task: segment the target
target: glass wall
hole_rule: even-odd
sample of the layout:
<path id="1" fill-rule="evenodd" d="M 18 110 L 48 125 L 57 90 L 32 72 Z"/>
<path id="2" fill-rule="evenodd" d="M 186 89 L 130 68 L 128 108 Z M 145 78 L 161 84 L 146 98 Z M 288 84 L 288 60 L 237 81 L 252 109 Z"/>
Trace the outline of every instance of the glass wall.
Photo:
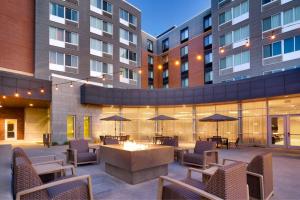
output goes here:
<path id="1" fill-rule="evenodd" d="M 75 119 L 76 119 L 74 115 L 68 115 L 67 118 L 67 140 L 71 140 L 75 138 Z"/>
<path id="2" fill-rule="evenodd" d="M 214 114 L 219 114 L 236 118 L 238 118 L 238 104 L 228 104 L 224 105 L 216 105 L 202 106 L 198 106 L 196 107 L 197 131 L 196 129 L 197 137 L 198 139 L 205 140 L 210 137 L 215 136 L 217 135 L 217 123 L 215 122 L 201 122 L 198 120 L 209 116 L 210 116 Z M 218 122 L 218 135 L 224 137 L 229 139 L 229 141 L 235 141 L 238 136 L 238 120 L 236 121 L 222 122 Z"/>
<path id="3" fill-rule="evenodd" d="M 242 103 L 242 140 L 244 144 L 267 144 L 267 114 L 266 101 L 259 101 L 261 102 L 256 102 Z"/>
<path id="4" fill-rule="evenodd" d="M 119 135 L 120 131 L 120 123 L 118 122 L 115 123 L 114 121 L 104 121 L 100 120 L 101 126 L 100 124 L 101 129 L 96 132 L 100 132 L 100 135 Z M 115 115 L 119 115 L 120 109 L 115 107 L 103 107 L 102 109 L 102 113 L 100 117 L 100 119 L 108 117 Z M 116 128 L 116 134 L 115 131 L 115 126 Z"/>
<path id="5" fill-rule="evenodd" d="M 150 120 L 147 120 L 155 116 L 155 108 L 122 108 L 122 116 L 126 118 L 132 120 L 130 121 L 122 122 L 122 134 L 125 135 L 130 135 L 130 139 L 136 140 L 151 141 L 152 141 L 152 137 L 155 135 L 155 122 Z"/>
<path id="6" fill-rule="evenodd" d="M 91 137 L 91 117 L 89 116 L 84 116 L 84 139 L 90 139 Z"/>

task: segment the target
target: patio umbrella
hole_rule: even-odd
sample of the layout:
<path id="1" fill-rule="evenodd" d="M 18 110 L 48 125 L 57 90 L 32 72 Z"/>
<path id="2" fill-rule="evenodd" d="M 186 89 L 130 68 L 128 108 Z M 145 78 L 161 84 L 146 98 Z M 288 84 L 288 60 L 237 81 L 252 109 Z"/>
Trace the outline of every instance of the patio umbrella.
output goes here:
<path id="1" fill-rule="evenodd" d="M 157 116 L 149 119 L 147 120 L 158 121 L 163 121 L 161 122 L 165 121 L 174 120 L 178 120 L 175 118 L 164 115 L 159 115 Z M 162 124 L 162 127 L 161 128 L 163 134 L 163 122 Z"/>
<path id="2" fill-rule="evenodd" d="M 217 124 L 217 138 L 218 136 L 218 122 L 227 121 L 235 121 L 239 119 L 232 117 L 219 114 L 213 114 L 215 115 L 211 115 L 211 116 L 200 119 L 199 120 L 199 121 L 204 122 L 216 122 Z"/>
<path id="3" fill-rule="evenodd" d="M 132 121 L 130 120 L 125 118 L 117 115 L 113 115 L 113 116 L 108 117 L 100 119 L 100 120 L 105 121 L 115 121 L 115 137 L 116 135 L 116 122 L 118 121 L 122 122 L 120 121 Z"/>

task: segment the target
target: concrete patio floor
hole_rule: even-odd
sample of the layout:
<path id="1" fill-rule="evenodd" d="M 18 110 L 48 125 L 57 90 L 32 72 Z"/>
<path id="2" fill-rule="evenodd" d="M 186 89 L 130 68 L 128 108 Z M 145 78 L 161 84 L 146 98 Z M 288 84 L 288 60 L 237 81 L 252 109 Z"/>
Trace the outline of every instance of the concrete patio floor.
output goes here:
<path id="1" fill-rule="evenodd" d="M 243 161 L 249 161 L 257 154 L 268 151 L 272 151 L 273 154 L 274 191 L 275 195 L 270 199 L 287 200 L 293 200 L 300 199 L 300 175 L 299 171 L 300 167 L 300 155 L 299 151 L 291 151 L 253 147 L 227 150 L 220 150 L 221 158 L 226 158 L 237 159 Z M 104 164 L 102 163 L 98 165 L 89 165 L 79 166 L 77 169 L 77 174 L 80 175 L 90 174 L 92 176 L 94 199 L 107 199 L 116 200 L 120 199 L 125 200 L 152 200 L 156 199 L 157 189 L 157 179 L 139 184 L 135 185 L 130 185 L 120 180 L 109 175 L 104 172 Z M 63 154 L 67 146 L 57 146 L 49 148 L 45 148 L 38 145 L 33 146 L 24 146 L 26 152 L 31 156 L 55 154 L 58 158 L 65 159 L 65 154 Z M 177 163 L 169 164 L 169 176 L 180 180 L 186 176 L 186 166 L 182 166 Z M 200 176 L 194 176 L 200 179 Z"/>

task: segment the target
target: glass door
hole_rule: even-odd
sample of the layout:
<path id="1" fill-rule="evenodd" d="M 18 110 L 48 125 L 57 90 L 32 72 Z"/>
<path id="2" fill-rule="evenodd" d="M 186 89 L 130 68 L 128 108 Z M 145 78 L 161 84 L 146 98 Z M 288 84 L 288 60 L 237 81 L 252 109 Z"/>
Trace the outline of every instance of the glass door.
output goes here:
<path id="1" fill-rule="evenodd" d="M 288 142 L 289 147 L 300 147 L 300 115 L 290 115 L 289 118 L 289 123 L 288 125 L 289 131 L 287 132 Z"/>
<path id="2" fill-rule="evenodd" d="M 17 120 L 15 119 L 6 119 L 5 122 L 5 139 L 8 140 L 16 140 L 17 138 Z"/>
<path id="3" fill-rule="evenodd" d="M 287 144 L 286 140 L 287 126 L 287 117 L 285 116 L 270 116 L 269 121 L 269 129 L 271 146 L 286 146 Z"/>

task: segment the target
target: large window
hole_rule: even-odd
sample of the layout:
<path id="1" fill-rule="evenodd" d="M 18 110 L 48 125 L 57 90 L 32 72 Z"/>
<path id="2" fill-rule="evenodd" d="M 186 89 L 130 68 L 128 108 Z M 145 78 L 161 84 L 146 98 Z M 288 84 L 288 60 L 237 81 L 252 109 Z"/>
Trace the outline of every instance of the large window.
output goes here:
<path id="1" fill-rule="evenodd" d="M 90 139 L 91 137 L 91 117 L 89 116 L 84 116 L 84 139 Z"/>
<path id="2" fill-rule="evenodd" d="M 125 68 L 126 67 L 121 67 L 120 70 L 122 79 L 123 78 L 124 78 L 137 81 L 137 73 L 131 69 Z"/>
<path id="3" fill-rule="evenodd" d="M 210 34 L 204 37 L 204 47 L 206 47 L 212 44 L 212 34 Z"/>
<path id="4" fill-rule="evenodd" d="M 180 31 L 180 38 L 181 42 L 184 42 L 188 40 L 189 38 L 189 31 L 188 27 Z"/>
<path id="5" fill-rule="evenodd" d="M 137 17 L 127 11 L 123 9 L 120 9 L 120 18 L 126 21 L 135 26 L 137 26 Z"/>
<path id="6" fill-rule="evenodd" d="M 189 66 L 188 61 L 184 61 L 186 62 L 182 62 L 181 65 L 181 72 L 185 72 L 189 70 Z"/>
<path id="7" fill-rule="evenodd" d="M 90 41 L 90 48 L 94 50 L 101 51 L 102 51 L 102 41 L 91 38 Z"/>
<path id="8" fill-rule="evenodd" d="M 66 131 L 67 139 L 70 140 L 71 140 L 75 138 L 75 123 L 76 117 L 73 115 L 68 115 L 67 118 L 67 128 L 66 126 L 67 133 Z"/>
<path id="9" fill-rule="evenodd" d="M 148 39 L 147 40 L 147 50 L 151 52 L 153 52 L 153 41 L 152 41 Z"/>
<path id="10" fill-rule="evenodd" d="M 67 31 L 65 33 L 65 38 L 66 36 L 65 40 L 66 40 L 65 42 L 76 45 L 78 45 L 79 42 L 78 33 Z"/>
<path id="11" fill-rule="evenodd" d="M 277 1 L 275 0 L 260 0 L 262 1 L 262 5 L 264 5 L 274 1 Z"/>
<path id="12" fill-rule="evenodd" d="M 113 73 L 113 65 L 108 63 L 104 63 L 99 61 L 94 60 L 90 60 L 90 71 L 92 72 L 96 72 L 106 74 L 112 75 Z"/>
<path id="13" fill-rule="evenodd" d="M 263 19 L 262 25 L 263 27 L 263 31 L 266 31 L 274 29 L 281 26 L 281 15 L 279 12 L 279 14 L 271 16 L 267 18 Z"/>
<path id="14" fill-rule="evenodd" d="M 242 27 L 234 31 L 233 32 L 233 42 L 238 42 L 249 38 L 249 25 Z"/>
<path id="15" fill-rule="evenodd" d="M 205 57 L 204 58 L 205 64 L 213 63 L 212 62 L 212 52 L 207 52 L 206 54 L 205 52 Z"/>
<path id="16" fill-rule="evenodd" d="M 90 26 L 96 29 L 101 30 L 102 30 L 102 20 L 99 19 L 95 17 L 91 16 L 90 17 Z"/>
<path id="17" fill-rule="evenodd" d="M 264 58 L 267 58 L 275 56 L 280 55 L 282 54 L 281 47 L 281 41 L 280 41 L 267 45 L 265 45 L 263 50 L 264 56 Z"/>
<path id="18" fill-rule="evenodd" d="M 229 68 L 236 66 L 242 65 L 248 63 L 250 63 L 250 51 L 245 51 L 243 52 L 238 54 L 227 56 L 221 59 L 220 60 L 220 66 L 219 64 L 220 69 L 224 69 Z"/>
<path id="19" fill-rule="evenodd" d="M 294 38 L 287 38 L 289 39 L 285 39 L 284 42 L 284 53 L 287 54 L 285 53 L 290 53 L 295 51 Z"/>
<path id="20" fill-rule="evenodd" d="M 66 8 L 66 19 L 76 22 L 78 22 L 79 18 L 79 12 L 76 10 L 70 8 Z"/>
<path id="21" fill-rule="evenodd" d="M 136 53 L 124 48 L 120 48 L 120 57 L 123 58 L 130 60 L 134 62 L 138 61 L 137 60 L 137 56 Z"/>
<path id="22" fill-rule="evenodd" d="M 224 12 L 219 15 L 219 25 L 225 24 L 226 23 L 232 20 L 232 14 L 231 10 Z"/>
<path id="23" fill-rule="evenodd" d="M 65 65 L 69 67 L 76 68 L 78 68 L 78 56 L 71 55 L 67 55 L 66 53 L 65 58 Z"/>
<path id="24" fill-rule="evenodd" d="M 162 43 L 162 51 L 164 52 L 169 50 L 169 38 L 167 38 L 163 40 Z"/>
<path id="25" fill-rule="evenodd" d="M 103 46 L 103 47 L 102 51 L 107 54 L 113 55 L 113 45 L 109 43 L 105 42 L 102 42 Z"/>
<path id="26" fill-rule="evenodd" d="M 107 21 L 102 21 L 103 26 L 102 29 L 103 31 L 112 35 L 113 33 L 113 27 L 112 23 L 106 22 Z"/>
<path id="27" fill-rule="evenodd" d="M 120 28 L 120 38 L 121 38 L 130 42 L 134 44 L 137 44 L 137 35 L 124 29 Z"/>
<path id="28" fill-rule="evenodd" d="M 65 17 L 64 12 L 64 6 L 51 2 L 50 5 L 50 14 L 55 16 L 63 18 Z"/>
<path id="29" fill-rule="evenodd" d="M 204 30 L 209 30 L 207 29 L 211 28 L 212 24 L 212 20 L 211 15 L 207 15 L 209 16 L 205 16 L 203 20 Z"/>
<path id="30" fill-rule="evenodd" d="M 284 12 L 283 13 L 283 24 L 286 25 L 292 23 L 293 23 L 300 20 L 300 6 L 293 8 Z"/>
<path id="31" fill-rule="evenodd" d="M 64 30 L 59 28 L 51 27 L 49 27 L 49 31 L 50 39 L 61 41 L 65 42 L 63 41 L 65 41 L 64 36 Z"/>
<path id="32" fill-rule="evenodd" d="M 220 45 L 221 47 L 226 46 L 232 44 L 232 32 L 228 32 L 230 33 L 226 33 L 225 35 L 220 36 L 220 41 L 219 39 Z"/>
<path id="33" fill-rule="evenodd" d="M 52 64 L 60 65 L 64 65 L 64 54 L 62 53 L 51 51 L 49 53 L 49 63 Z"/>
<path id="34" fill-rule="evenodd" d="M 188 46 L 185 46 L 180 49 L 180 53 L 181 57 L 183 57 L 187 55 L 188 55 Z"/>
<path id="35" fill-rule="evenodd" d="M 248 0 L 247 0 L 243 2 L 239 5 L 233 8 L 233 18 L 236 18 L 248 12 L 249 12 L 249 4 Z"/>
<path id="36" fill-rule="evenodd" d="M 90 4 L 95 7 L 97 8 L 102 9 L 102 0 L 90 0 Z"/>
<path id="37" fill-rule="evenodd" d="M 189 79 L 187 78 L 183 78 L 181 81 L 181 87 L 183 88 L 187 88 L 189 84 L 189 80 L 188 82 Z"/>
<path id="38" fill-rule="evenodd" d="M 113 10 L 113 5 L 110 3 L 104 0 L 103 1 L 103 10 L 111 14 L 112 14 Z"/>

